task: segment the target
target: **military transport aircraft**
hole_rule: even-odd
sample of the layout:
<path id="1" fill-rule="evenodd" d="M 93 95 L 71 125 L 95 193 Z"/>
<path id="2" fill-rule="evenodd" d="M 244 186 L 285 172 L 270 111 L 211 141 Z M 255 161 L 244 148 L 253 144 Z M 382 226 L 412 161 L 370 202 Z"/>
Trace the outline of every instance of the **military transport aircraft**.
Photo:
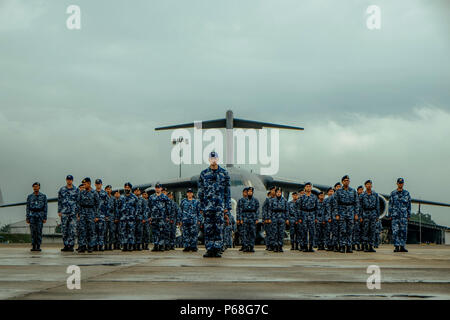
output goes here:
<path id="1" fill-rule="evenodd" d="M 267 192 L 270 186 L 278 186 L 282 188 L 287 200 L 290 192 L 297 191 L 303 189 L 305 182 L 301 182 L 293 180 L 265 175 L 256 174 L 234 166 L 231 159 L 227 160 L 226 168 L 229 173 L 231 182 L 232 214 L 236 216 L 236 210 L 237 200 L 242 197 L 242 189 L 245 187 L 254 187 L 254 195 L 258 200 L 260 204 L 260 210 L 266 198 Z M 205 121 L 201 122 L 202 129 L 223 128 L 230 129 L 239 128 L 252 129 L 272 128 L 298 130 L 305 130 L 300 127 L 275 124 L 250 120 L 246 120 L 234 118 L 232 110 L 227 110 L 225 118 Z M 150 183 L 132 186 L 143 190 L 147 190 L 150 194 L 154 192 L 153 187 L 157 181 L 176 195 L 176 199 L 180 201 L 182 193 L 188 188 L 193 188 L 196 192 L 199 174 L 186 178 L 182 178 L 164 181 L 160 180 Z M 183 128 L 190 128 L 194 127 L 198 124 L 193 122 L 182 124 L 154 128 L 158 131 L 163 130 L 173 130 Z M 381 214 L 380 218 L 384 217 L 387 211 L 389 195 L 379 193 L 380 197 Z M 412 203 L 429 205 L 450 207 L 450 204 L 417 199 L 412 199 Z M 325 192 L 331 186 L 313 183 L 313 192 L 316 194 L 321 191 Z M 26 202 L 7 204 L 3 204 L 0 193 L 0 208 L 25 205 Z M 262 230 L 262 223 L 260 222 L 257 228 L 257 240 L 261 241 L 264 236 Z M 229 139 L 227 146 L 227 150 L 233 150 L 233 139 Z M 49 198 L 47 202 L 56 202 L 58 198 Z M 112 192 L 118 191 L 122 192 L 122 189 L 116 189 Z"/>

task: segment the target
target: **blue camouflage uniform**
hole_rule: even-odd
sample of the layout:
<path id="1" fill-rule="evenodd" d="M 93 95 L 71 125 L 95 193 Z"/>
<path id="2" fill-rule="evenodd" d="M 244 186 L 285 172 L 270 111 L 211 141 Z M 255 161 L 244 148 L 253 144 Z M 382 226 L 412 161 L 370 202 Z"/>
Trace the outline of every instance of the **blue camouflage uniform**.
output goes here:
<path id="1" fill-rule="evenodd" d="M 377 223 L 380 213 L 380 204 L 379 197 L 377 193 L 373 191 L 369 194 L 366 190 L 361 196 L 361 204 L 363 223 L 363 244 L 375 246 L 375 239 L 376 235 Z"/>
<path id="2" fill-rule="evenodd" d="M 392 218 L 392 234 L 393 238 L 394 246 L 398 246 L 403 247 L 406 245 L 408 220 L 411 214 L 411 197 L 408 191 L 403 189 L 402 191 L 395 190 L 391 192 L 389 200 L 389 206 L 388 213 L 390 218 Z"/>
<path id="3" fill-rule="evenodd" d="M 142 198 L 143 214 L 143 220 L 145 220 L 145 223 L 143 223 L 143 235 L 142 242 L 146 247 L 150 242 L 150 226 L 149 221 L 150 215 L 150 211 L 148 203 L 149 201 L 148 199 Z"/>
<path id="4" fill-rule="evenodd" d="M 73 185 L 71 189 L 64 185 L 58 192 L 58 212 L 61 213 L 61 227 L 62 235 L 64 246 L 69 246 L 73 247 L 75 243 L 77 219 L 77 214 L 78 208 L 77 201 L 80 190 Z"/>
<path id="5" fill-rule="evenodd" d="M 316 239 L 315 242 L 319 247 L 320 248 L 324 248 L 327 244 L 326 237 L 327 233 L 328 221 L 326 213 L 325 200 L 320 201 L 320 198 L 317 203 L 318 207 L 317 208 L 317 213 L 316 217 L 317 221 L 316 225 L 315 236 Z"/>
<path id="6" fill-rule="evenodd" d="M 149 203 L 151 222 L 151 227 L 154 246 L 158 246 L 165 247 L 165 236 L 164 232 L 165 230 L 165 226 L 168 220 L 171 203 L 169 198 L 164 194 L 162 193 L 158 196 L 155 192 L 150 198 Z"/>
<path id="7" fill-rule="evenodd" d="M 308 196 L 307 194 L 302 195 L 299 200 L 300 213 L 304 230 L 302 243 L 305 245 L 309 244 L 311 246 L 315 245 L 315 223 L 318 207 L 318 200 L 317 196 L 312 193 Z"/>
<path id="8" fill-rule="evenodd" d="M 135 245 L 135 228 L 136 214 L 139 208 L 139 200 L 136 195 L 131 193 L 128 195 L 121 195 L 119 199 L 118 207 L 120 218 L 120 230 L 122 245 Z"/>
<path id="9" fill-rule="evenodd" d="M 288 212 L 289 210 L 288 203 L 282 195 L 280 198 L 276 197 L 270 199 L 268 211 L 268 215 L 270 220 L 272 221 L 270 229 L 272 229 L 273 235 L 270 240 L 271 240 L 270 245 L 274 247 L 282 247 L 283 243 L 285 230 L 286 220 L 288 220 Z"/>
<path id="10" fill-rule="evenodd" d="M 46 195 L 39 192 L 37 195 L 33 193 L 28 195 L 27 199 L 26 212 L 26 220 L 30 223 L 31 240 L 33 246 L 40 246 L 42 241 L 42 235 L 43 221 L 47 219 L 47 214 L 48 208 L 47 203 L 47 199 Z"/>
<path id="11" fill-rule="evenodd" d="M 340 218 L 337 222 L 339 229 L 339 236 L 340 238 L 339 245 L 344 246 L 351 246 L 353 238 L 352 238 L 354 222 L 355 215 L 356 215 L 360 212 L 359 206 L 360 206 L 358 194 L 357 194 L 356 190 L 350 187 L 349 186 L 347 190 L 343 187 L 336 191 L 333 197 L 334 205 L 333 204 L 334 214 L 335 218 L 338 214 Z"/>
<path id="12" fill-rule="evenodd" d="M 99 197 L 100 202 L 98 211 L 96 216 L 97 220 L 95 223 L 95 245 L 101 246 L 105 245 L 104 244 L 106 225 L 106 217 L 109 213 L 108 214 L 109 208 L 109 196 L 105 190 L 99 190 L 101 191 L 96 191 Z"/>
<path id="13" fill-rule="evenodd" d="M 202 220 L 202 216 L 200 213 L 200 205 L 199 201 L 195 199 L 189 200 L 185 198 L 181 201 L 179 215 L 179 220 L 182 224 L 181 231 L 182 229 L 182 236 L 184 244 L 184 248 L 197 248 L 198 237 L 199 229 L 199 225 Z"/>
<path id="14" fill-rule="evenodd" d="M 358 195 L 359 205 L 358 219 L 354 221 L 354 225 L 352 243 L 354 245 L 360 245 L 361 243 L 364 232 L 364 223 L 362 207 L 362 194 L 364 193 L 362 193 Z"/>
<path id="15" fill-rule="evenodd" d="M 381 241 L 380 237 L 381 237 L 382 228 L 382 224 L 381 219 L 378 219 L 376 224 L 375 235 L 375 239 L 374 246 L 377 247 L 378 247 L 380 241 Z"/>
<path id="16" fill-rule="evenodd" d="M 105 217 L 105 245 L 112 246 L 115 242 L 115 199 L 112 195 L 108 195 L 107 202 L 107 209 Z"/>
<path id="17" fill-rule="evenodd" d="M 296 201 L 292 200 L 288 202 L 289 210 L 289 221 L 290 241 L 292 246 L 296 245 L 294 244 L 299 244 L 299 241 L 298 236 L 300 235 L 299 228 L 299 223 L 300 213 L 298 205 L 298 200 Z"/>
<path id="18" fill-rule="evenodd" d="M 241 214 L 242 206 L 242 202 L 245 198 L 243 197 L 238 200 L 236 208 L 236 221 L 240 221 L 239 222 L 242 220 L 242 212 Z M 239 242 L 243 247 L 243 235 L 244 229 L 243 225 L 239 223 L 238 226 L 237 225 L 237 230 L 239 237 Z"/>
<path id="19" fill-rule="evenodd" d="M 241 215 L 241 220 L 243 220 L 243 246 L 253 248 L 255 244 L 256 234 L 256 222 L 259 217 L 259 202 L 256 198 L 252 196 L 252 197 L 243 198 L 240 211 Z"/>
<path id="20" fill-rule="evenodd" d="M 332 231 L 333 221 L 333 217 L 332 204 L 331 197 L 326 197 L 328 198 L 325 198 L 323 203 L 324 211 L 324 220 L 326 220 L 325 234 L 324 237 L 327 248 L 331 248 L 334 244 L 333 245 Z"/>
<path id="21" fill-rule="evenodd" d="M 230 179 L 229 175 L 226 169 L 225 169 L 220 166 L 214 170 L 210 167 L 209 167 L 201 172 L 198 183 L 198 195 L 200 203 L 200 208 L 203 213 L 204 219 L 204 226 L 205 246 L 208 251 L 213 250 L 220 250 L 223 246 L 223 237 L 224 215 L 227 217 L 231 210 Z M 228 209 L 227 213 L 223 212 Z"/>
<path id="22" fill-rule="evenodd" d="M 79 246 L 85 247 L 86 245 L 91 248 L 95 245 L 96 241 L 95 232 L 95 224 L 94 220 L 98 213 L 100 202 L 98 193 L 95 190 L 92 189 L 88 190 L 81 190 L 78 195 L 78 202 L 79 233 L 79 237 L 78 242 Z"/>
<path id="23" fill-rule="evenodd" d="M 165 243 L 167 247 L 172 248 L 175 246 L 176 221 L 179 214 L 179 207 L 177 203 L 173 200 L 169 198 L 170 201 L 168 215 L 168 220 L 165 225 Z"/>
<path id="24" fill-rule="evenodd" d="M 119 248 L 122 242 L 122 237 L 120 225 L 120 212 L 119 208 L 120 202 L 120 197 L 118 198 L 114 197 L 114 240 L 115 248 Z"/>
<path id="25" fill-rule="evenodd" d="M 272 223 L 268 223 L 265 221 L 270 219 L 269 212 L 269 206 L 271 197 L 267 197 L 264 202 L 262 208 L 262 215 L 263 225 L 265 233 L 265 240 L 266 248 L 270 248 L 269 247 L 273 241 Z"/>
<path id="26" fill-rule="evenodd" d="M 138 197 L 138 202 L 135 217 L 135 244 L 140 246 L 142 244 L 143 240 L 143 234 L 144 226 L 143 222 L 144 218 L 144 204 L 145 199 L 141 196 Z"/>

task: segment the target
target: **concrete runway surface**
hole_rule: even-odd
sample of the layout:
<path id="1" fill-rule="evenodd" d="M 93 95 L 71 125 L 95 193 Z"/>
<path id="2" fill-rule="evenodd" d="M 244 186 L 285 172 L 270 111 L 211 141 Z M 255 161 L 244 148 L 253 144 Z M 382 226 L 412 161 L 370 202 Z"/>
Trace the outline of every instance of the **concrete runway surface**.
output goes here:
<path id="1" fill-rule="evenodd" d="M 61 245 L 45 244 L 41 253 L 31 253 L 29 245 L 21 244 L 0 245 L 0 299 L 346 299 L 450 299 L 450 246 L 426 246 L 408 245 L 409 253 L 392 253 L 393 247 L 386 245 L 378 249 L 376 253 L 355 252 L 351 254 L 318 251 L 311 253 L 292 251 L 286 246 L 284 253 L 272 253 L 259 246 L 254 254 L 239 252 L 237 248 L 227 250 L 221 258 L 203 258 L 204 248 L 195 253 L 183 253 L 182 249 L 166 252 L 130 252 L 110 251 L 90 254 L 60 253 Z M 81 290 L 68 290 L 66 283 L 69 276 L 66 272 L 68 265 L 78 265 L 81 270 Z M 366 282 L 370 274 L 366 272 L 369 265 L 379 265 L 381 273 L 381 289 L 368 290 Z"/>

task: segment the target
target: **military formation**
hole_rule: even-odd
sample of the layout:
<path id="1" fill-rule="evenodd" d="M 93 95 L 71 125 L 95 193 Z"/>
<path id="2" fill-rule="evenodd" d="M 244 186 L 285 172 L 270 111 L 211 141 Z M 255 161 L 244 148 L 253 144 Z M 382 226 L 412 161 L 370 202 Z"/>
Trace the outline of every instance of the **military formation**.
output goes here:
<path id="1" fill-rule="evenodd" d="M 94 188 L 89 177 L 82 180 L 82 184 L 77 187 L 73 184 L 73 175 L 66 176 L 66 184 L 58 191 L 58 214 L 61 219 L 61 229 L 64 247 L 60 251 L 72 253 L 77 242 L 79 253 L 110 250 L 135 251 L 149 250 L 149 244 L 153 243 L 152 251 L 174 250 L 177 245 L 184 247 L 183 252 L 198 251 L 199 232 L 203 231 L 206 252 L 204 258 L 218 258 L 227 249 L 240 242 L 242 252 L 255 252 L 257 225 L 261 223 L 265 234 L 266 251 L 283 252 L 285 230 L 289 230 L 291 249 L 306 252 L 313 252 L 317 249 L 345 253 L 356 251 L 374 252 L 378 245 L 381 228 L 380 215 L 380 198 L 372 188 L 372 181 L 368 180 L 356 190 L 350 187 L 350 178 L 346 175 L 332 188 L 317 195 L 312 192 L 312 184 L 307 182 L 302 190 L 292 193 L 292 200 L 284 199 L 282 188 L 271 186 L 261 207 L 252 187 L 244 188 L 242 198 L 237 201 L 236 220 L 231 213 L 230 177 L 227 170 L 219 166 L 217 152 L 211 152 L 209 158 L 210 166 L 201 172 L 198 182 L 198 193 L 195 199 L 193 189 L 187 189 L 186 196 L 178 205 L 172 193 L 157 182 L 155 192 L 152 196 L 127 182 L 123 188 L 123 194 L 116 192 L 112 195 L 112 187 L 108 184 L 104 189 L 102 179 L 96 179 Z M 397 189 L 390 194 L 388 216 L 392 223 L 392 230 L 395 252 L 407 252 L 405 247 L 408 221 L 411 213 L 411 196 L 403 189 L 404 179 L 398 178 Z M 41 251 L 42 229 L 47 219 L 47 197 L 39 191 L 41 185 L 37 182 L 32 185 L 34 192 L 27 197 L 26 220 L 30 225 L 32 241 L 32 251 Z"/>

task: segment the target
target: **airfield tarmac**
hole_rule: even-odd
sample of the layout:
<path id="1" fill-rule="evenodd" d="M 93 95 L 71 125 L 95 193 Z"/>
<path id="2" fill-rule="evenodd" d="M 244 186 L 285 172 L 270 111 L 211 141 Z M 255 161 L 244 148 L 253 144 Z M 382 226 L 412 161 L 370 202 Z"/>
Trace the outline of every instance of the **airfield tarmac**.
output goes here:
<path id="1" fill-rule="evenodd" d="M 351 254 L 318 251 L 311 253 L 292 251 L 286 246 L 284 253 L 272 253 L 259 246 L 254 254 L 239 252 L 237 248 L 228 249 L 220 259 L 203 258 L 204 246 L 196 253 L 184 253 L 181 249 L 165 252 L 130 252 L 110 251 L 88 254 L 60 253 L 61 246 L 56 244 L 44 244 L 42 253 L 31 253 L 29 245 L 21 244 L 0 245 L 0 299 L 346 299 L 450 299 L 450 246 L 430 246 L 408 245 L 409 253 L 392 253 L 393 247 L 389 245 L 382 246 L 374 253 L 355 252 Z M 66 270 L 69 265 L 78 265 L 81 269 L 81 290 L 69 290 L 66 285 L 67 276 Z M 368 290 L 366 283 L 368 276 L 367 269 L 368 265 L 378 265 L 381 271 L 381 289 Z"/>

